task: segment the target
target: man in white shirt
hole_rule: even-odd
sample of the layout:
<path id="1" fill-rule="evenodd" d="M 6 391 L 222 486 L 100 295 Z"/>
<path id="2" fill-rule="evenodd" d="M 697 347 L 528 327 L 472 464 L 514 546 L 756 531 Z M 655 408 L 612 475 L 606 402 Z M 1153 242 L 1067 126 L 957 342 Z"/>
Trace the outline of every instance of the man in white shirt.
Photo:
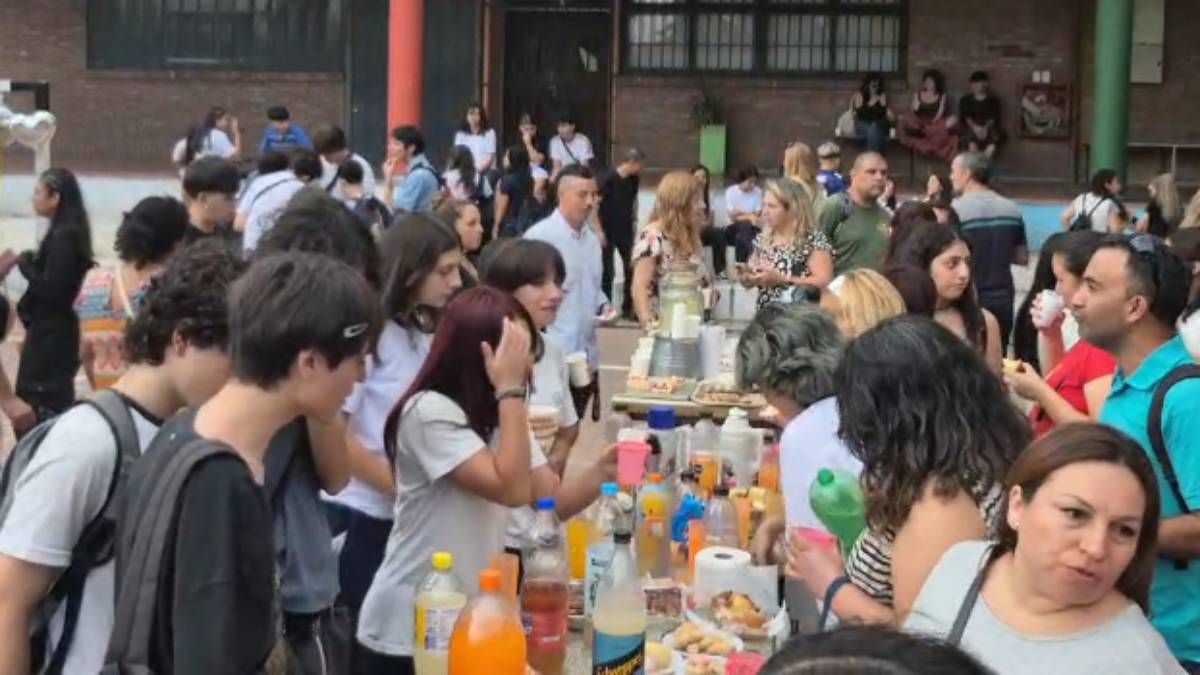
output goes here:
<path id="1" fill-rule="evenodd" d="M 34 457 L 13 484 L 13 502 L 0 528 L 0 673 L 29 673 L 33 662 L 45 663 L 63 642 L 65 607 L 60 604 L 52 619 L 45 654 L 30 654 L 30 622 L 44 606 L 49 591 L 72 561 L 73 550 L 88 524 L 102 512 L 110 491 L 118 450 L 112 429 L 96 409 L 82 404 L 61 415 L 43 439 Z M 136 427 L 141 452 L 147 448 L 164 420 L 184 406 L 200 405 L 225 383 L 229 370 L 226 343 L 228 330 L 226 291 L 242 267 L 240 261 L 218 242 L 191 245 L 178 252 L 149 289 L 140 310 L 126 329 L 125 342 L 130 361 L 129 369 L 113 387 L 128 408 Z M 60 665 L 62 673 L 97 673 L 102 667 L 114 619 L 114 565 L 111 560 L 87 571 L 75 628 Z M 113 510 L 104 515 L 115 519 Z"/>
<path id="2" fill-rule="evenodd" d="M 273 227 L 278 216 L 284 210 L 295 193 L 304 187 L 304 183 L 291 170 L 287 155 L 279 151 L 268 151 L 259 158 L 257 176 L 247 187 L 243 193 L 237 209 L 234 225 L 235 230 L 243 232 L 243 250 L 247 255 L 253 252 L 262 236 Z"/>
<path id="3" fill-rule="evenodd" d="M 552 214 L 529 229 L 524 237 L 544 241 L 554 246 L 562 256 L 566 267 L 566 276 L 563 283 L 565 294 L 556 319 L 547 331 L 558 339 L 566 353 L 585 352 L 592 372 L 592 385 L 581 391 L 573 391 L 578 411 L 584 407 L 590 394 L 595 392 L 598 351 L 596 326 L 599 318 L 613 313 L 602 287 L 602 249 L 598 236 L 588 222 L 600 197 L 593 172 L 584 166 L 572 165 L 563 169 L 558 178 L 558 208 Z"/>
<path id="4" fill-rule="evenodd" d="M 579 165 L 587 167 L 594 156 L 592 145 L 589 139 L 584 135 L 576 132 L 576 123 L 571 115 L 565 112 L 560 114 L 557 126 L 558 135 L 551 140 L 549 147 L 549 152 L 552 165 L 551 180 L 555 180 L 566 166 Z"/>
<path id="5" fill-rule="evenodd" d="M 315 151 L 320 155 L 322 164 L 322 173 L 320 184 L 329 194 L 340 201 L 344 201 L 346 197 L 341 191 L 337 180 L 338 166 L 347 159 L 352 159 L 362 167 L 364 176 L 362 185 L 366 194 L 375 194 L 375 175 L 368 161 L 357 154 L 350 151 L 345 133 L 341 128 L 334 125 L 323 125 L 314 131 L 312 139 Z"/>

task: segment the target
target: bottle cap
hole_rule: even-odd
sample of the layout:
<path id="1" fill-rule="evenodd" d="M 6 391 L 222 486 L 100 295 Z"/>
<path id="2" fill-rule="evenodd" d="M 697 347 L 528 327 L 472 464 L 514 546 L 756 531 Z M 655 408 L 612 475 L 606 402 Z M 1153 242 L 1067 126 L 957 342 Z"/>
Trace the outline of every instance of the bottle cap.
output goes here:
<path id="1" fill-rule="evenodd" d="M 714 495 L 722 497 L 726 497 L 730 494 L 730 490 L 727 484 L 719 484 L 714 487 Z"/>
<path id="2" fill-rule="evenodd" d="M 620 544 L 630 543 L 632 540 L 632 533 L 627 531 L 615 531 L 614 534 L 614 539 L 615 543 Z"/>
<path id="3" fill-rule="evenodd" d="M 679 480 L 686 483 L 689 482 L 697 482 L 697 477 L 692 469 L 686 469 L 681 471 L 679 475 Z"/>
<path id="4" fill-rule="evenodd" d="M 489 568 L 482 570 L 479 574 L 479 587 L 481 592 L 496 592 L 500 591 L 502 583 L 502 578 L 499 570 Z"/>
<path id="5" fill-rule="evenodd" d="M 649 409 L 647 418 L 649 428 L 655 430 L 674 430 L 676 425 L 675 409 L 664 406 L 656 406 Z"/>
<path id="6" fill-rule="evenodd" d="M 552 497 L 545 497 L 537 500 L 536 505 L 536 510 L 551 510 L 555 508 L 555 499 Z"/>
<path id="7" fill-rule="evenodd" d="M 607 496 L 611 496 L 616 495 L 619 490 L 618 485 L 614 482 L 607 482 L 602 484 L 601 489 L 601 494 Z"/>
<path id="8" fill-rule="evenodd" d="M 835 475 L 833 471 L 827 468 L 823 468 L 819 470 L 817 477 L 817 482 L 822 486 L 829 486 L 835 481 Z"/>
<path id="9" fill-rule="evenodd" d="M 451 569 L 453 560 L 451 553 L 443 551 L 433 553 L 432 558 L 432 565 L 435 570 L 444 571 Z"/>
<path id="10" fill-rule="evenodd" d="M 658 484 L 662 483 L 664 479 L 661 473 L 654 472 L 649 474 L 648 481 L 652 484 Z"/>

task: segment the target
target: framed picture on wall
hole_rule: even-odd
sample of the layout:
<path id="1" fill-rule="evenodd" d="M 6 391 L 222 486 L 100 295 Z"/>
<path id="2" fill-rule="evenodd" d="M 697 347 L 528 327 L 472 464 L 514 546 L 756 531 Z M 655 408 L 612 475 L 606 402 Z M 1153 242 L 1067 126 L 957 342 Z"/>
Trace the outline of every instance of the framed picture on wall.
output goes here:
<path id="1" fill-rule="evenodd" d="M 1071 109 L 1070 86 L 1063 84 L 1028 83 L 1021 86 L 1020 113 L 1020 123 L 1019 132 L 1022 137 L 1033 138 L 1065 139 L 1070 137 Z"/>

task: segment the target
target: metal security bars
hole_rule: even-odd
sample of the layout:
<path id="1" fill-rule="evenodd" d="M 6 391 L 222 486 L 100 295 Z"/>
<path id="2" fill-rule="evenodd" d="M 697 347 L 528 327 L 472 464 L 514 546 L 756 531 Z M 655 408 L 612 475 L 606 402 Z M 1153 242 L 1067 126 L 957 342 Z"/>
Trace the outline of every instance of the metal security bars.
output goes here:
<path id="1" fill-rule="evenodd" d="M 245 70 L 279 72 L 342 72 L 344 64 L 344 32 L 345 12 L 350 11 L 350 0 L 88 0 L 87 5 L 88 66 L 93 68 Z"/>
<path id="2" fill-rule="evenodd" d="M 903 70 L 906 45 L 907 0 L 623 0 L 623 71 L 632 73 L 669 74 L 723 73 L 732 75 L 785 76 L 848 75 L 874 71 L 892 73 Z"/>

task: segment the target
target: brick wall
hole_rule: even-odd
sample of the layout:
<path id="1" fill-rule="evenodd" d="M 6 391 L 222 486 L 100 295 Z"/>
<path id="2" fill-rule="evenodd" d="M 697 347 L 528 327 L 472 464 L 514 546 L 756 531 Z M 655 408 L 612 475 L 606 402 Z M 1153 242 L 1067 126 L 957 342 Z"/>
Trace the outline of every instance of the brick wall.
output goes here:
<path id="1" fill-rule="evenodd" d="M 85 13 L 82 0 L 7 0 L 0 3 L 0 79 L 50 81 L 51 107 L 60 125 L 53 146 L 54 162 L 79 168 L 142 171 L 168 171 L 170 147 L 190 125 L 200 120 L 209 106 L 220 104 L 241 120 L 245 146 L 255 149 L 266 124 L 265 109 L 273 105 L 287 105 L 295 120 L 308 128 L 330 121 L 345 125 L 345 92 L 342 75 L 179 71 L 127 71 L 87 69 Z M 27 153 L 9 151 L 16 165 L 27 164 Z M 28 97 L 11 96 L 13 106 L 27 106 Z"/>
<path id="2" fill-rule="evenodd" d="M 1000 171 L 1003 176 L 1038 181 L 1069 181 L 1072 170 L 1071 142 L 1021 139 L 1016 132 L 1019 83 L 1029 81 L 1033 70 L 1050 70 L 1055 82 L 1072 82 L 1076 67 L 1076 3 L 1071 1 L 1017 0 L 910 0 L 907 78 L 911 85 L 898 78 L 889 83 L 893 110 L 908 110 L 912 89 L 924 68 L 935 67 L 946 73 L 954 99 L 966 91 L 968 74 L 979 67 L 990 72 L 994 90 L 1004 101 L 1004 123 L 1010 139 L 1001 156 Z M 747 163 L 776 168 L 786 141 L 798 138 L 814 146 L 831 137 L 834 123 L 859 83 L 855 80 L 747 79 L 707 79 L 705 83 L 725 104 L 729 138 L 729 164 L 735 167 Z M 698 156 L 698 133 L 689 117 L 690 103 L 700 88 L 698 80 L 685 78 L 618 76 L 614 102 L 615 144 L 642 146 L 655 167 L 691 166 Z M 909 154 L 896 148 L 889 152 L 895 173 L 909 173 Z M 921 176 L 939 163 L 919 159 L 914 171 Z"/>

